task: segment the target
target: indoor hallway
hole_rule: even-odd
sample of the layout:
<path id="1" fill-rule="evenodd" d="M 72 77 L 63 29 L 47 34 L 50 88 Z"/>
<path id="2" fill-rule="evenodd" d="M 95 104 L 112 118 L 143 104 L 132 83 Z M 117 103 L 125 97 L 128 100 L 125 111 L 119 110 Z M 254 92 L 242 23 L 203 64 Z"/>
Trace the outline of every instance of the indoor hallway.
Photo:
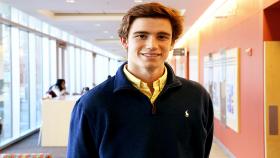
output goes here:
<path id="1" fill-rule="evenodd" d="M 53 157 L 54 158 L 65 158 L 66 156 L 66 147 L 42 147 L 37 144 L 38 142 L 38 138 L 39 134 L 38 132 L 9 147 L 0 152 L 1 153 L 51 153 Z M 230 158 L 223 150 L 218 144 L 217 141 L 214 140 L 210 156 L 210 158 Z"/>

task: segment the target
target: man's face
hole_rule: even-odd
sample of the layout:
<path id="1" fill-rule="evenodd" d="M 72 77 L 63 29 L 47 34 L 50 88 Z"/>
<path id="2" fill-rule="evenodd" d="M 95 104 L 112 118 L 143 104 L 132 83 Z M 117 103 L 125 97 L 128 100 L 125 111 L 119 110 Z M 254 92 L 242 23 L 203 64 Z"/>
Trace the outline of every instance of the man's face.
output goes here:
<path id="1" fill-rule="evenodd" d="M 132 73 L 136 73 L 143 70 L 163 70 L 164 66 L 164 62 L 168 56 L 169 51 L 172 49 L 172 28 L 169 20 L 161 18 L 136 18 L 129 29 L 128 39 L 121 39 L 122 45 L 127 49 L 128 55 L 128 68 Z"/>

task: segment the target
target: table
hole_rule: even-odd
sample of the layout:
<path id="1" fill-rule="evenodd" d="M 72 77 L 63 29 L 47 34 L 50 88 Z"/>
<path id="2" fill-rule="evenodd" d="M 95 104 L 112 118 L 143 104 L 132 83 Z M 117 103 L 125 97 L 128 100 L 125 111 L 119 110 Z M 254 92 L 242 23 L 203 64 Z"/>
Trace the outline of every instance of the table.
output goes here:
<path id="1" fill-rule="evenodd" d="M 71 115 L 72 110 L 76 102 L 80 97 L 80 95 L 76 95 L 78 96 L 64 96 L 51 99 L 48 99 L 42 100 L 42 110 L 41 108 L 42 116 L 42 125 L 40 130 L 41 142 L 41 146 L 67 146 L 70 121 Z"/>

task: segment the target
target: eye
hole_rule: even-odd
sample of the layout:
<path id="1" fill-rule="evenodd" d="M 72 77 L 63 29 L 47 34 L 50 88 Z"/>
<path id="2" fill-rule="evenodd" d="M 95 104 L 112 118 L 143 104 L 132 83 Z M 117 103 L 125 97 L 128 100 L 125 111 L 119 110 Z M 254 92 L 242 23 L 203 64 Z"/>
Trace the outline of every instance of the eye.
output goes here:
<path id="1" fill-rule="evenodd" d="M 134 37 L 141 40 L 147 39 L 147 35 L 143 34 L 139 34 Z"/>
<path id="2" fill-rule="evenodd" d="M 159 34 L 158 39 L 162 41 L 169 40 L 169 36 L 165 35 L 160 35 Z"/>

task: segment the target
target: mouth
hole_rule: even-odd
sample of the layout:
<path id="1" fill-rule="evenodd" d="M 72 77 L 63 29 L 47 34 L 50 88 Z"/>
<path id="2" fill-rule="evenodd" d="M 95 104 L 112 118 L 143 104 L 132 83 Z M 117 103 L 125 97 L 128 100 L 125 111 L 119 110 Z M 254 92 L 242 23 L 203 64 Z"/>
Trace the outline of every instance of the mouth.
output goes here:
<path id="1" fill-rule="evenodd" d="M 155 53 L 142 53 L 140 54 L 146 57 L 156 57 L 161 56 L 161 54 Z"/>

